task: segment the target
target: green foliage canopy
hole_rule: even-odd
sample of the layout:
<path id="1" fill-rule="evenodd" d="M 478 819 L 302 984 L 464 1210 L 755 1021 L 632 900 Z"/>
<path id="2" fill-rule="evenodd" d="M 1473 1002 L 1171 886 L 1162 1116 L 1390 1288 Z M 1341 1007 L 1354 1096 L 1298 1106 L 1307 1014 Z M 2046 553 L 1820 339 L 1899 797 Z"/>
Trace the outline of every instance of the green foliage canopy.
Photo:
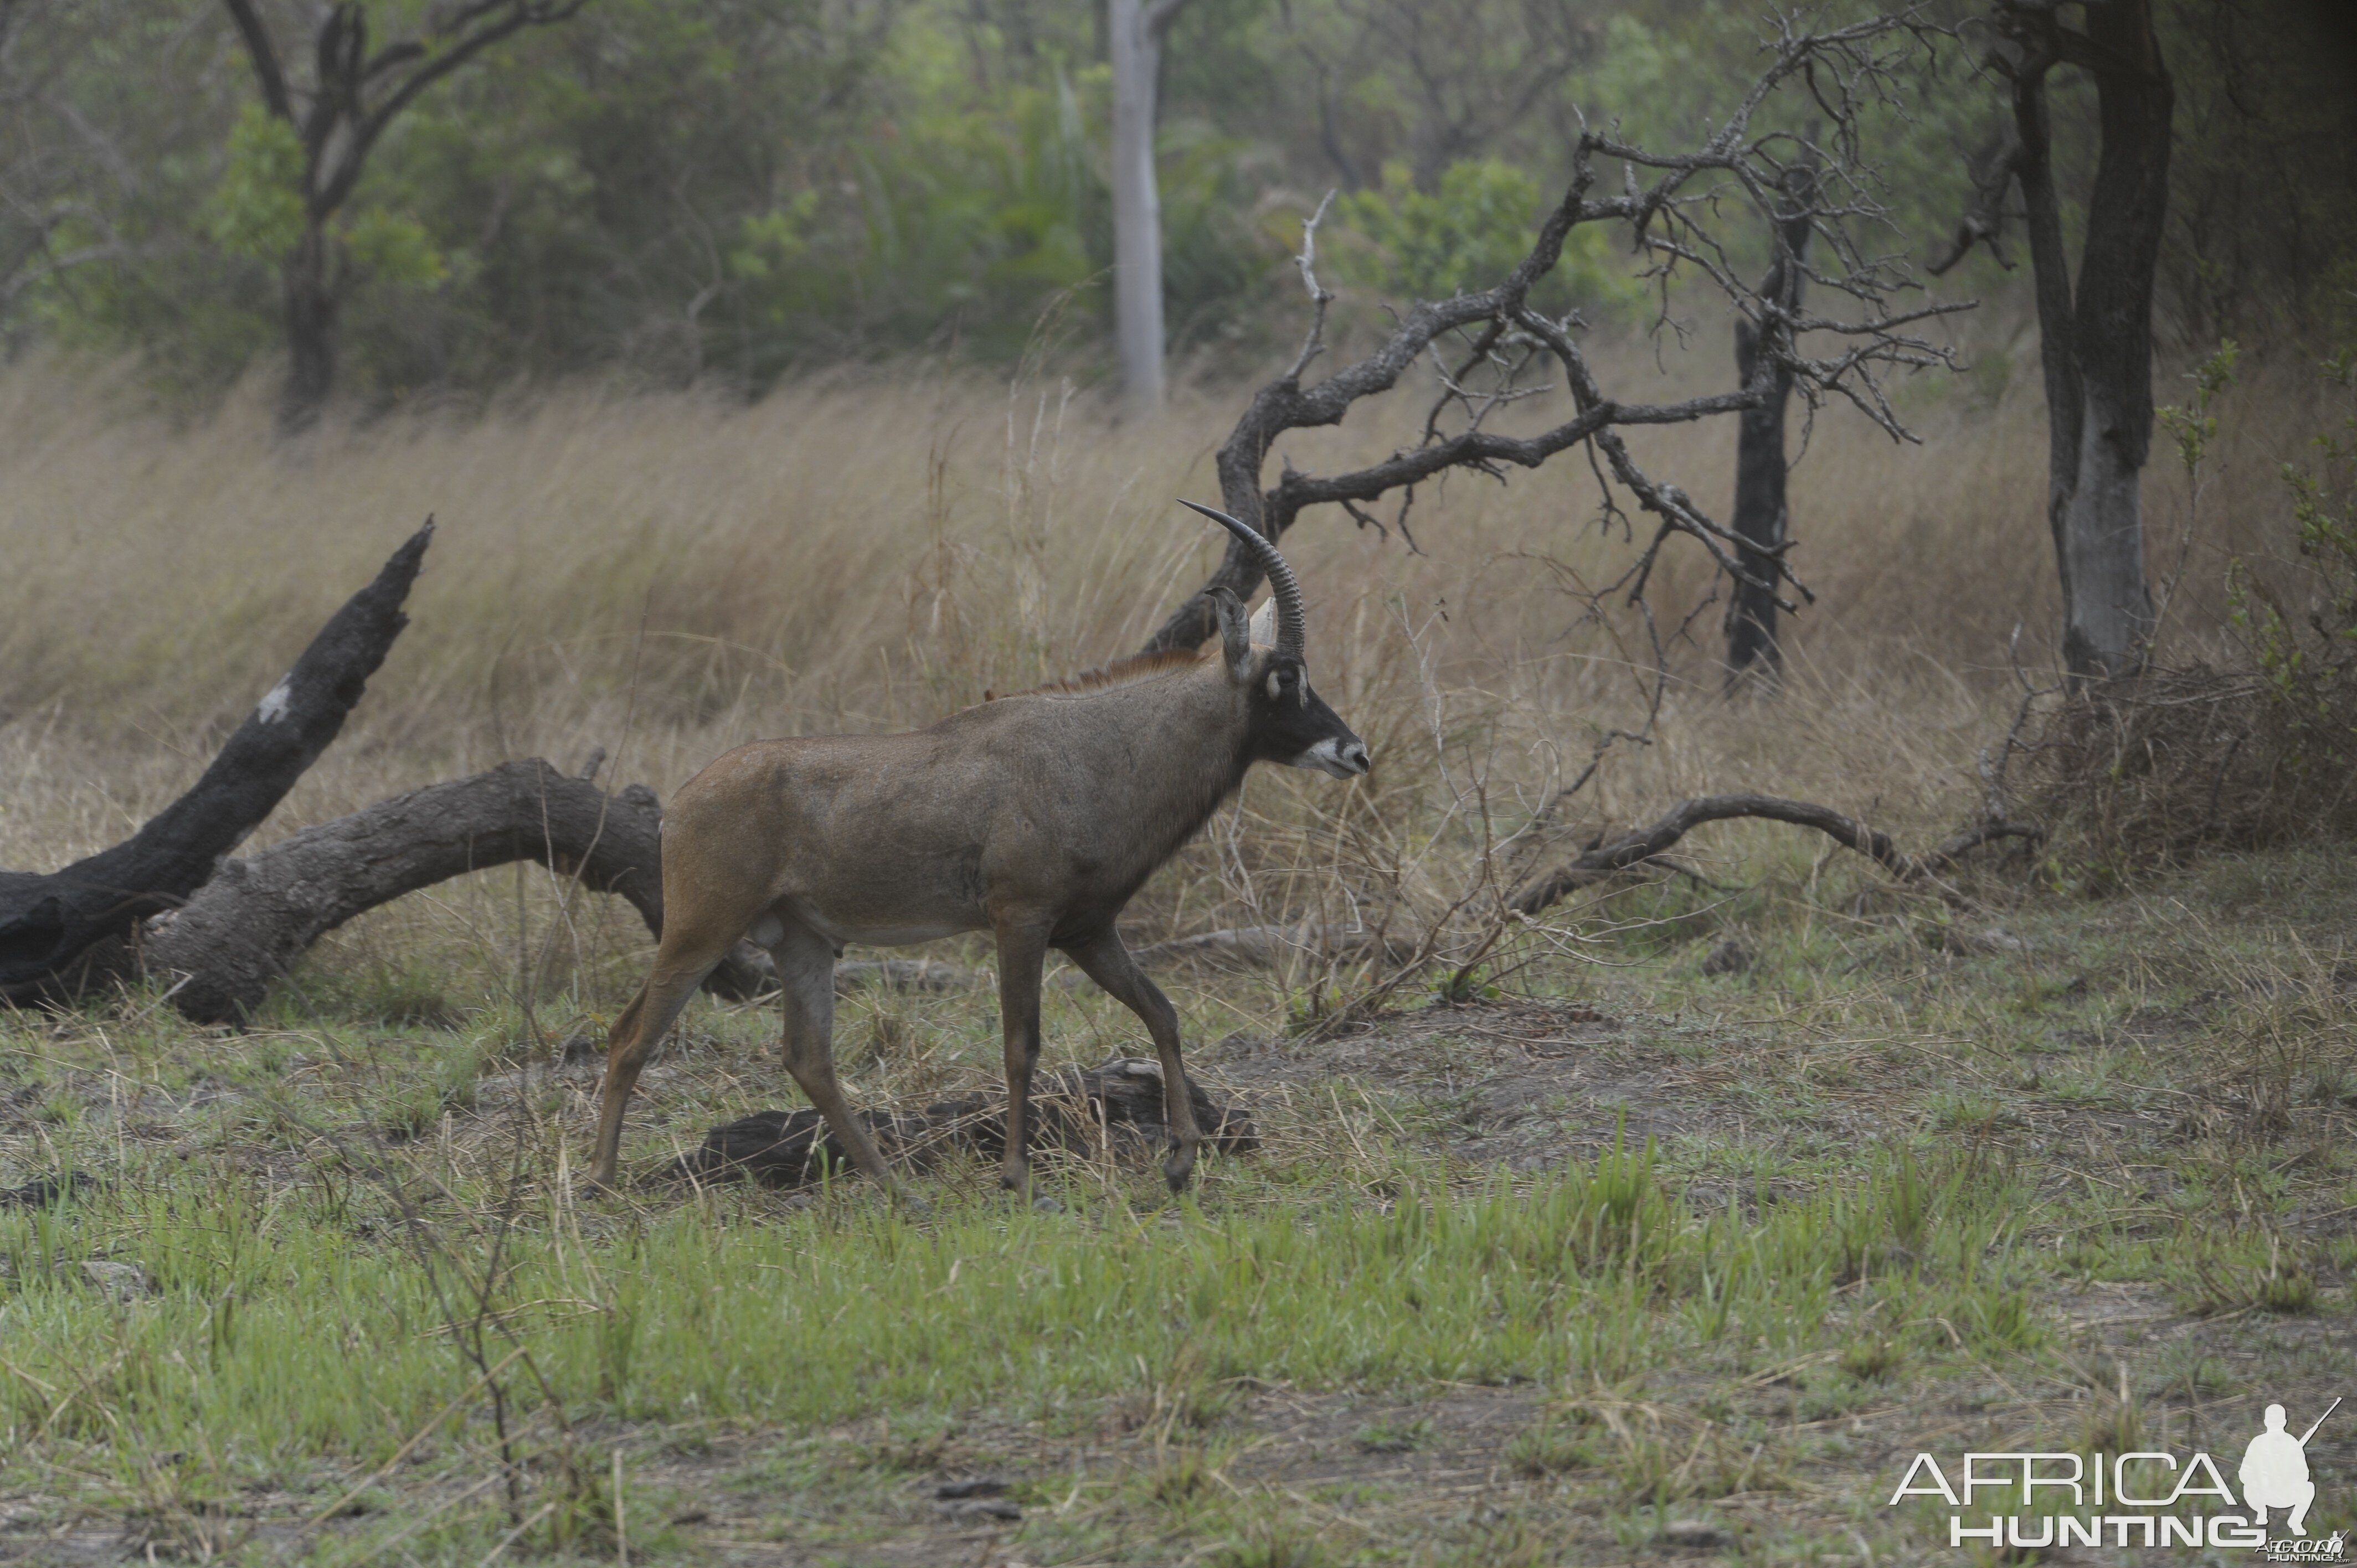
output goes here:
<path id="1" fill-rule="evenodd" d="M 919 350 L 1009 360 L 1039 347 L 1043 322 L 1084 369 L 1109 317 L 1108 90 L 1098 7 L 1038 0 L 597 0 L 570 23 L 522 34 L 441 84 L 393 125 L 335 234 L 351 284 L 343 311 L 347 378 L 362 401 L 587 372 L 668 384 L 702 377 L 755 391 L 800 366 Z M 1175 351 L 1246 372 L 1297 329 L 1298 292 L 1284 260 L 1320 193 L 1335 187 L 1334 276 L 1366 306 L 1489 285 L 1523 255 L 1584 123 L 1658 149 L 1693 146 L 1757 71 L 1766 22 L 1734 0 L 1465 0 L 1440 25 L 1421 0 L 1195 0 L 1171 35 L 1161 136 L 1168 305 Z M 179 0 L 27 0 L 44 104 L 0 131 L 0 267 L 17 257 L 12 335 L 143 356 L 165 388 L 201 400 L 279 345 L 275 266 L 300 219 L 299 148 L 260 109 L 225 16 Z M 2260 16 L 2225 16 L 2213 0 L 2161 0 L 2181 107 L 2178 209 L 2163 268 L 2173 326 L 2205 341 L 2282 310 L 2332 313 L 2357 240 L 2357 202 L 2348 201 L 2357 100 L 2316 90 L 2332 58 L 2297 0 L 2255 0 Z M 1996 126 L 2002 102 L 1963 41 L 1925 53 L 1893 109 L 1868 116 L 1891 252 L 1931 253 L 1964 207 L 1964 157 Z M 1583 231 L 1547 303 L 1633 318 L 1642 261 Z M 2083 189 L 2097 143 L 2091 93 L 2065 85 L 2055 99 L 2066 193 Z M 1730 265 L 1763 269 L 1769 239 L 1736 203 L 1723 208 Z M 1986 254 L 1966 261 L 1953 291 L 1985 295 L 2019 284 Z M 1797 134 L 1818 111 L 1797 91 L 1760 124 Z M 303 36 L 292 7 L 273 25 Z"/>

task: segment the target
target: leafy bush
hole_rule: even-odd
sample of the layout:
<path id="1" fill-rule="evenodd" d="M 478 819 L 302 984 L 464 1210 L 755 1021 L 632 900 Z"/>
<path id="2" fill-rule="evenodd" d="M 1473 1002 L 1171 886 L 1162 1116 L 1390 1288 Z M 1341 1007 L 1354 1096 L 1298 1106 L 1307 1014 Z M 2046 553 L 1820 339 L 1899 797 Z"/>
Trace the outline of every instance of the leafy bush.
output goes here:
<path id="1" fill-rule="evenodd" d="M 1551 202 L 1531 173 L 1497 158 L 1457 162 L 1444 171 L 1434 192 L 1419 190 L 1403 161 L 1385 164 L 1380 187 L 1347 195 L 1337 205 L 1338 217 L 1362 242 L 1338 251 L 1337 270 L 1343 278 L 1380 291 L 1393 299 L 1434 300 L 1496 286 L 1526 256 Z M 1612 254 L 1608 233 L 1600 225 L 1574 229 L 1556 269 L 1536 292 L 1543 309 L 1577 306 L 1592 318 L 1641 302 L 1644 291 Z"/>

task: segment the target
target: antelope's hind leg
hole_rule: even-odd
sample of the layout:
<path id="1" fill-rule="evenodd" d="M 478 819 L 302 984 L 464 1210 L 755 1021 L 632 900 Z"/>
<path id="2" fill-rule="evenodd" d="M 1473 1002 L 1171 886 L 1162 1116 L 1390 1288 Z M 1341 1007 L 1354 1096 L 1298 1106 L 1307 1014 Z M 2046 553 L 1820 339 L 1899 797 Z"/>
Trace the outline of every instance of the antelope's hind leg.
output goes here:
<path id="1" fill-rule="evenodd" d="M 1182 1191 L 1192 1175 L 1201 1134 L 1195 1118 L 1191 1092 L 1181 1060 L 1179 1028 L 1175 1008 L 1157 985 L 1141 971 L 1114 929 L 1109 927 L 1087 941 L 1066 946 L 1063 950 L 1103 990 L 1132 1010 L 1146 1026 L 1155 1045 L 1163 1074 L 1166 1118 L 1171 1139 L 1163 1171 L 1172 1193 Z"/>
<path id="2" fill-rule="evenodd" d="M 1026 1202 L 1031 1197 L 1028 1155 L 1030 1089 L 1041 1043 L 1041 993 L 1043 967 L 1048 948 L 1047 932 L 1036 924 L 1010 920 L 1000 924 L 996 933 L 999 962 L 1004 1060 L 1008 1095 L 1000 1185 Z"/>
<path id="3" fill-rule="evenodd" d="M 788 1070 L 862 1173 L 877 1182 L 895 1203 L 917 1208 L 923 1207 L 899 1184 L 879 1149 L 850 1109 L 835 1076 L 831 1043 L 834 1011 L 834 946 L 827 939 L 792 922 L 785 922 L 783 932 L 770 947 L 781 991 L 784 1059 Z"/>
<path id="4" fill-rule="evenodd" d="M 725 920 L 696 927 L 683 918 L 666 929 L 650 977 L 609 1031 L 608 1060 L 602 1084 L 599 1124 L 588 1183 L 595 1188 L 612 1188 L 617 1173 L 621 1130 L 628 1101 L 647 1060 L 705 978 L 736 941 L 737 933 Z"/>

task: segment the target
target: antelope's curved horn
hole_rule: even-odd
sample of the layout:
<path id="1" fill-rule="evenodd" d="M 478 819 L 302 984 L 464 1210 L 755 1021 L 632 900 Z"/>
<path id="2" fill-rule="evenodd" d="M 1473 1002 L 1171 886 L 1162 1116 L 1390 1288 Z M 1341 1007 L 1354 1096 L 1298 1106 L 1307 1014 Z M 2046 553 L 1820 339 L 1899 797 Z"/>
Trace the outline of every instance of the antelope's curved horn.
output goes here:
<path id="1" fill-rule="evenodd" d="M 1273 543 L 1255 530 L 1227 513 L 1182 499 L 1179 503 L 1225 527 L 1261 566 L 1270 584 L 1277 618 L 1275 644 L 1278 650 L 1298 660 L 1305 656 L 1306 627 L 1302 596 L 1294 573 Z"/>

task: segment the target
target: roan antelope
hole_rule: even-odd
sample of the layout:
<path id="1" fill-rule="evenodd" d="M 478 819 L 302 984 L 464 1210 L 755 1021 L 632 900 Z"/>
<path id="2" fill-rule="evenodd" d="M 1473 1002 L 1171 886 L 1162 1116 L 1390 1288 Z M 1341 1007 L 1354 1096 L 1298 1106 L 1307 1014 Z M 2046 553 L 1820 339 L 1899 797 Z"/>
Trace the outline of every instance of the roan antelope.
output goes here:
<path id="1" fill-rule="evenodd" d="M 1162 1169 L 1174 1192 L 1189 1179 L 1199 1143 L 1173 1005 L 1134 962 L 1114 928 L 1125 904 L 1264 760 L 1352 779 L 1370 770 L 1368 748 L 1308 685 L 1301 591 L 1271 542 L 1234 518 L 1187 502 L 1243 541 L 1271 581 L 1271 600 L 1250 623 L 1233 594 L 1217 592 L 1218 656 L 1186 650 L 1134 656 L 1096 671 L 965 709 L 920 732 L 869 736 L 820 736 L 754 742 L 726 753 L 678 791 L 662 823 L 664 927 L 651 975 L 611 1029 L 591 1183 L 614 1183 L 626 1104 L 645 1061 L 711 969 L 741 937 L 769 949 L 782 992 L 786 1067 L 860 1169 L 899 1197 L 888 1164 L 845 1102 L 832 1065 L 833 968 L 845 942 L 895 947 L 983 929 L 996 939 L 1008 1106 L 1001 1184 L 1028 1197 L 1027 1107 L 1040 1037 L 1042 965 L 1055 947 L 1146 1024 L 1159 1055 L 1172 1142 Z"/>

